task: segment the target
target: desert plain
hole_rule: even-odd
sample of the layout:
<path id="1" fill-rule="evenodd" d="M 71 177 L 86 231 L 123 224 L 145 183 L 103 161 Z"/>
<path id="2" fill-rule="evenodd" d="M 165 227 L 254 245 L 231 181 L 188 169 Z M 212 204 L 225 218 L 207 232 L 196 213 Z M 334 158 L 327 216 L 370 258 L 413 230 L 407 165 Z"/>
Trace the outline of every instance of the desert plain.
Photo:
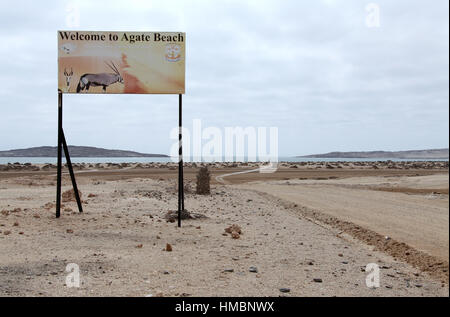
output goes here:
<path id="1" fill-rule="evenodd" d="M 448 296 L 449 229 L 448 162 L 380 162 L 325 162 L 279 163 L 275 173 L 247 172 L 259 168 L 257 163 L 185 163 L 185 208 L 199 218 L 183 220 L 181 229 L 166 214 L 177 209 L 177 163 L 74 164 L 76 179 L 82 196 L 83 212 L 78 212 L 67 169 L 63 176 L 63 205 L 61 218 L 55 219 L 56 167 L 51 164 L 0 164 L 0 296 L 135 296 L 139 297 L 180 296 Z M 195 191 L 196 173 L 200 165 L 208 165 L 211 172 L 211 195 L 197 195 Z M 379 287 L 368 287 L 366 266 L 373 262 L 380 268 Z M 69 263 L 79 266 L 80 287 L 68 287 L 67 280 Z M 226 229 L 234 225 L 240 227 L 240 234 L 232 236 Z"/>

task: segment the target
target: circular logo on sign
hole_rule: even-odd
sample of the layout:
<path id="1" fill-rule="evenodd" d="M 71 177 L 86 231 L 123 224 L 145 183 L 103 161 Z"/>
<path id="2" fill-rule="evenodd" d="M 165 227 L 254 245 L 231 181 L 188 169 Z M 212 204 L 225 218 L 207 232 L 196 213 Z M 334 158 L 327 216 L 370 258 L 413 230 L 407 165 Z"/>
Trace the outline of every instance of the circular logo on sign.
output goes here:
<path id="1" fill-rule="evenodd" d="M 172 62 L 176 62 L 180 60 L 181 58 L 181 49 L 180 45 L 176 44 L 167 44 L 165 48 L 165 57 L 166 61 Z"/>

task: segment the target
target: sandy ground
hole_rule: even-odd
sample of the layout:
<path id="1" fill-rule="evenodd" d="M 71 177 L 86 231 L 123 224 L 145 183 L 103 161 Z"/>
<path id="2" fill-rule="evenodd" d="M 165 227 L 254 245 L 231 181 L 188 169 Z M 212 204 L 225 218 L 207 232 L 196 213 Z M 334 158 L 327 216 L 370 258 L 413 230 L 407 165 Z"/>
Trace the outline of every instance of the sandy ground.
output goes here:
<path id="1" fill-rule="evenodd" d="M 12 174 L 0 173 L 0 292 L 2 296 L 272 296 L 449 296 L 448 280 L 441 280 L 356 239 L 340 230 L 305 217 L 295 209 L 263 193 L 256 192 L 253 185 L 248 189 L 233 185 L 214 184 L 211 195 L 203 196 L 187 193 L 186 208 L 209 218 L 184 221 L 181 229 L 164 219 L 164 215 L 177 207 L 176 184 L 171 176 L 174 170 L 160 170 L 151 176 L 128 175 L 122 178 L 119 173 L 79 174 L 77 179 L 82 192 L 85 212 L 77 213 L 75 202 L 65 202 L 61 218 L 54 219 L 55 177 L 50 173 Z M 380 287 L 373 289 L 366 287 L 365 265 L 376 262 L 381 268 Z M 75 262 L 81 269 L 81 288 L 69 288 L 65 284 L 67 274 L 65 266 Z M 241 226 L 243 232 L 239 239 L 233 239 L 223 230 L 233 223 Z M 302 187 L 275 183 L 265 185 L 286 188 Z M 348 185 L 367 185 L 345 177 Z M 69 179 L 65 176 L 63 190 L 70 189 Z M 401 194 L 382 191 L 369 191 L 383 195 Z M 174 248 L 171 252 L 165 251 L 167 242 Z M 290 288 L 290 293 L 281 293 L 279 288 Z M 305 184 L 305 187 L 320 186 L 335 187 L 326 185 Z M 250 272 L 250 267 L 257 267 L 257 272 Z M 214 171 L 217 175 L 228 171 Z M 440 200 L 432 198 L 431 204 Z M 309 181 L 292 179 L 293 182 Z M 288 174 L 283 172 L 282 181 Z M 354 199 L 350 193 L 349 202 Z M 368 189 L 354 188 L 358 191 Z"/>

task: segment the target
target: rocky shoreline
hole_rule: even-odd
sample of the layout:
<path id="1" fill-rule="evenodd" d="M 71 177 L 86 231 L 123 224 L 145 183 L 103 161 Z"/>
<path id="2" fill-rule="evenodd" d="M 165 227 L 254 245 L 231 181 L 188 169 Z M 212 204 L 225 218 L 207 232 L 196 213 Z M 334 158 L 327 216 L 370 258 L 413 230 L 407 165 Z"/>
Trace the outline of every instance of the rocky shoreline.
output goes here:
<path id="1" fill-rule="evenodd" d="M 278 163 L 278 168 L 283 168 L 324 169 L 397 169 L 403 170 L 412 169 L 440 170 L 449 168 L 449 161 L 388 161 L 359 161 L 351 162 L 347 161 L 325 162 L 316 162 L 312 161 L 304 162 L 282 162 Z M 97 169 L 106 170 L 129 169 L 153 169 L 157 168 L 164 169 L 177 169 L 179 163 L 173 162 L 166 163 L 156 162 L 148 163 L 73 163 L 74 170 L 86 170 Z M 247 162 L 224 162 L 206 163 L 184 162 L 184 168 L 197 168 L 203 166 L 207 166 L 212 169 L 219 168 L 258 168 L 265 163 Z M 42 171 L 57 170 L 57 164 L 39 164 L 23 163 L 15 162 L 17 163 L 0 164 L 0 171 Z"/>

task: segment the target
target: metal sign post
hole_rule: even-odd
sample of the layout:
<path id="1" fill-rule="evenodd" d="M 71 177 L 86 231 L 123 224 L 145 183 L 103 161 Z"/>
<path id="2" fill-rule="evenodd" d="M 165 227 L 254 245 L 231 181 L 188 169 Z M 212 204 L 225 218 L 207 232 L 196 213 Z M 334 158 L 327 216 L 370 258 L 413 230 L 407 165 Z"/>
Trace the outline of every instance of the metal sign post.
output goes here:
<path id="1" fill-rule="evenodd" d="M 71 161 L 68 148 L 64 134 L 62 126 L 62 109 L 63 101 L 62 92 L 58 90 L 58 136 L 57 159 L 57 185 L 56 208 L 56 218 L 60 218 L 61 198 L 61 189 L 62 167 L 62 147 L 63 147 L 72 183 L 74 192 L 78 206 L 79 212 L 83 212 L 81 201 L 79 194 Z"/>
<path id="2" fill-rule="evenodd" d="M 179 182 L 178 191 L 178 227 L 181 227 L 181 212 L 184 211 L 184 186 L 183 177 L 184 179 L 183 170 L 183 163 L 182 140 L 182 94 L 179 94 L 179 155 L 178 178 L 178 184 Z"/>

